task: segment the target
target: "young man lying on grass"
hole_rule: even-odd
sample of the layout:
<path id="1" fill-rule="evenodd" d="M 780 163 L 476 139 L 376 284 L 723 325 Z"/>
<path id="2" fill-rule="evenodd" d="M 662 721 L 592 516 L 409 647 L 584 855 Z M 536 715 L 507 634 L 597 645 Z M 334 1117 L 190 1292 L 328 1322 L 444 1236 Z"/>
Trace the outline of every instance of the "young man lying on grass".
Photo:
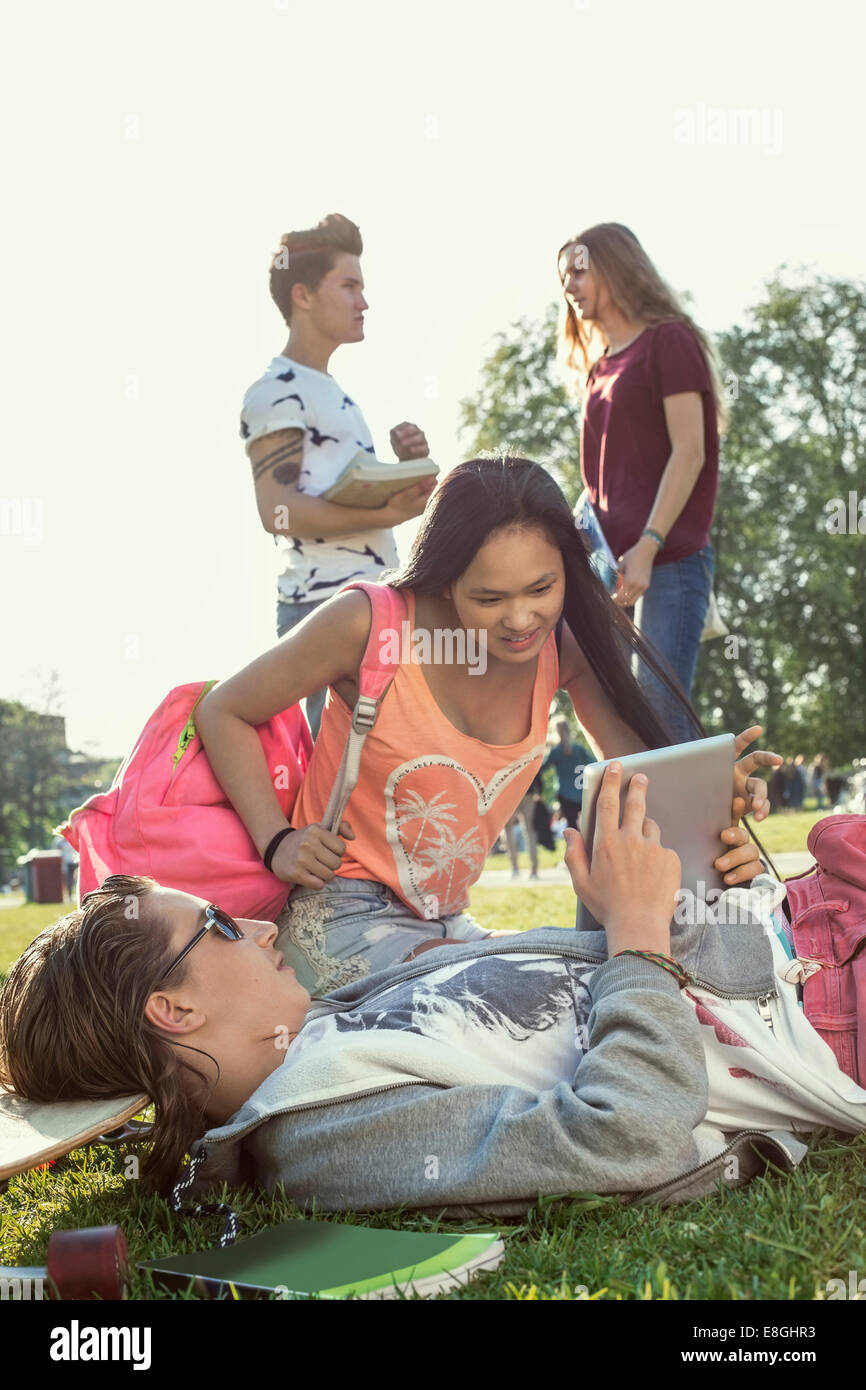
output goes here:
<path id="1" fill-rule="evenodd" d="M 580 1190 L 670 1198 L 697 1195 L 721 1175 L 740 1182 L 757 1169 L 756 1149 L 786 1167 L 805 1151 L 787 1132 L 828 1125 L 850 1133 L 863 1128 L 866 1093 L 840 1071 L 831 1051 L 807 1022 L 779 970 L 790 963 L 773 934 L 766 902 L 784 891 L 765 877 L 750 889 L 734 889 L 741 925 L 678 923 L 679 859 L 661 845 L 658 826 L 646 817 L 646 778 L 633 777 L 619 818 L 621 767 L 611 764 L 600 793 L 591 871 L 579 833 L 569 829 L 567 861 L 574 886 L 605 930 L 590 932 L 545 927 L 503 939 L 449 945 L 340 989 L 314 1004 L 276 951 L 274 924 L 232 920 L 211 905 L 140 878 L 112 877 L 76 911 L 40 935 L 15 965 L 0 997 L 2 1080 L 23 1096 L 40 1101 L 148 1093 L 156 1105 L 156 1129 L 145 1172 L 162 1187 L 170 1187 L 188 1149 L 205 1156 L 197 1182 L 250 1178 L 322 1210 L 415 1207 L 517 1213 L 541 1195 Z"/>

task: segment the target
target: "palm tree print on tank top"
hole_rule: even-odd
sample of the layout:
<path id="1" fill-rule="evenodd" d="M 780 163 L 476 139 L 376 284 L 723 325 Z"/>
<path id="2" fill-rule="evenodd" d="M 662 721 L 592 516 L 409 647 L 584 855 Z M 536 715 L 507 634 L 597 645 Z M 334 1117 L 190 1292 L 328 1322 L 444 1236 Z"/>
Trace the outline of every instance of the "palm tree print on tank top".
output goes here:
<path id="1" fill-rule="evenodd" d="M 545 753 L 544 744 L 537 745 L 498 771 L 486 784 L 454 758 L 442 755 L 430 755 L 403 762 L 390 774 L 385 787 L 385 834 L 393 855 L 401 893 L 420 915 L 440 917 L 463 910 L 468 889 L 476 880 L 484 863 L 485 843 L 477 825 L 478 818 L 487 813 L 505 787 Z M 442 770 L 437 780 L 445 786 L 427 799 L 410 782 L 432 766 Z M 419 777 L 429 787 L 429 774 Z M 451 828 L 455 824 L 463 833 Z"/>

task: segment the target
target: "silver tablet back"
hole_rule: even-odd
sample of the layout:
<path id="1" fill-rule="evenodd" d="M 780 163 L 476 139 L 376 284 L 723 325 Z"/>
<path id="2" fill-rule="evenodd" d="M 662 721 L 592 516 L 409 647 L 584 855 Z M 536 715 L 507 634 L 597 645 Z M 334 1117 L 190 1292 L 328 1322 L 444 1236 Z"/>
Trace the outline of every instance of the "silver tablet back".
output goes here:
<path id="1" fill-rule="evenodd" d="M 713 868 L 713 862 L 723 851 L 720 833 L 731 824 L 735 738 L 731 733 L 617 758 L 623 767 L 621 806 L 632 774 L 642 771 L 647 777 L 647 815 L 660 825 L 662 845 L 675 850 L 681 860 L 683 874 L 682 887 L 704 901 L 708 890 L 725 888 L 722 876 Z M 585 767 L 580 827 L 591 863 L 597 795 L 608 760 Z M 577 925 L 580 930 L 600 929 L 600 925 L 581 901 L 578 906 Z"/>

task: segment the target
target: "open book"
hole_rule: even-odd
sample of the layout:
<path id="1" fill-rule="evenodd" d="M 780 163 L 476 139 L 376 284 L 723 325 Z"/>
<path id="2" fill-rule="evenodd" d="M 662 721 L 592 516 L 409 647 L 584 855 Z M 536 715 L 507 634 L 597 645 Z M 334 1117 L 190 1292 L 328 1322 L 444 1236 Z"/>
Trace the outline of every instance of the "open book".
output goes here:
<path id="1" fill-rule="evenodd" d="M 151 1270 L 156 1283 L 168 1288 L 188 1289 L 192 1280 L 194 1291 L 224 1298 L 252 1298 L 270 1295 L 286 1298 L 316 1294 L 321 1298 L 336 1299 L 351 1296 L 367 1299 L 395 1298 L 399 1293 L 428 1295 L 463 1285 L 476 1272 L 495 1269 L 504 1257 L 504 1246 L 496 1233 L 472 1234 L 376 1229 L 334 1222 L 300 1219 L 287 1221 L 227 1247 L 145 1261 L 137 1267 Z"/>
<path id="2" fill-rule="evenodd" d="M 321 494 L 324 499 L 341 505 L 362 508 L 377 508 L 385 505 L 393 494 L 423 479 L 436 477 L 439 468 L 429 457 L 390 464 L 378 461 L 362 450 L 357 453 L 342 470 L 331 486 Z"/>

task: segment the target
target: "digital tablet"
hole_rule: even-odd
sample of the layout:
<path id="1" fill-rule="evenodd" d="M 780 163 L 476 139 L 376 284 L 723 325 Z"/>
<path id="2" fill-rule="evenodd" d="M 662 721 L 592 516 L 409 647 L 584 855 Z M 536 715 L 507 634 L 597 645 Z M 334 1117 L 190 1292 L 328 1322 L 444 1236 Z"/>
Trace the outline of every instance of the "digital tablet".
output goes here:
<path id="1" fill-rule="evenodd" d="M 735 736 L 729 734 L 680 744 L 615 759 L 622 764 L 621 807 L 632 775 L 642 771 L 647 777 L 647 816 L 659 823 L 662 845 L 677 852 L 682 865 L 682 888 L 705 902 L 708 889 L 725 889 L 724 877 L 713 868 L 713 861 L 725 851 L 720 833 L 731 825 Z M 596 802 L 604 771 L 613 759 L 587 765 L 583 770 L 582 808 L 579 827 L 591 862 L 596 819 Z M 577 927 L 583 930 L 602 928 L 582 902 L 578 906 Z"/>

